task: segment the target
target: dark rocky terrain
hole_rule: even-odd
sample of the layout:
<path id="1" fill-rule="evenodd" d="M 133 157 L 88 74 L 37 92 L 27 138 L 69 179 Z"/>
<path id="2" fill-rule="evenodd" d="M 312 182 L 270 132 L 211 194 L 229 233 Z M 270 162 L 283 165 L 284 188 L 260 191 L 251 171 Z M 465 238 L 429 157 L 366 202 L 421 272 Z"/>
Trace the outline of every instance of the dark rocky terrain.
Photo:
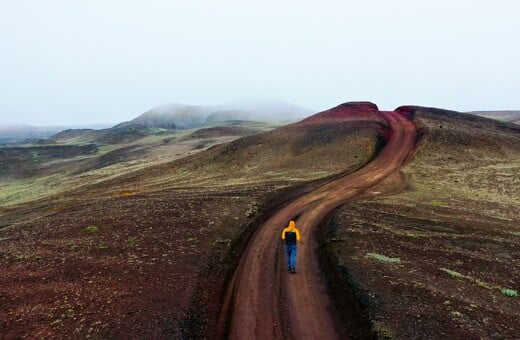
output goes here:
<path id="1" fill-rule="evenodd" d="M 328 111 L 324 120 L 317 114 L 304 123 L 275 128 L 271 125 L 238 122 L 185 131 L 154 129 L 142 136 L 122 133 L 113 139 L 90 131 L 67 131 L 55 137 L 57 145 L 28 147 L 57 148 L 50 158 L 40 156 L 34 163 L 33 148 L 15 152 L 8 163 L 10 176 L 0 181 L 0 333 L 6 338 L 128 338 L 193 338 L 211 335 L 218 318 L 226 283 L 251 233 L 277 207 L 339 176 L 361 169 L 379 154 L 389 131 L 370 104 L 347 104 Z M 514 338 L 518 332 L 518 284 L 520 280 L 518 175 L 520 168 L 520 131 L 518 126 L 444 110 L 405 106 L 399 110 L 412 116 L 421 136 L 414 155 L 402 170 L 401 184 L 383 196 L 377 188 L 337 210 L 324 221 L 320 257 L 338 307 L 348 325 L 365 329 L 382 338 Z M 349 120 L 335 120 L 333 115 L 347 107 L 360 111 Z"/>

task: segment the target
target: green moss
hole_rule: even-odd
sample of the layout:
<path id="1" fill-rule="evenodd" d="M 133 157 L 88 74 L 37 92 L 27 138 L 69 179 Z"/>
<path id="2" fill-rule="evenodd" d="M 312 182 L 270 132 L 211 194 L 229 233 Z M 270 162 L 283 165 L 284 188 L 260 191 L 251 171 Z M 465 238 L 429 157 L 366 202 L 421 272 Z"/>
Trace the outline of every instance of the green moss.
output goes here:
<path id="1" fill-rule="evenodd" d="M 518 292 L 516 290 L 503 288 L 502 290 L 501 288 L 501 293 L 506 296 L 511 297 L 516 297 L 518 296 Z"/>
<path id="2" fill-rule="evenodd" d="M 111 145 L 103 145 L 98 147 L 98 153 L 101 154 L 105 154 L 115 150 L 118 147 Z"/>
<path id="3" fill-rule="evenodd" d="M 127 241 L 126 239 L 126 243 L 132 245 L 136 245 L 138 243 L 138 239 L 136 237 L 133 237 L 129 238 Z"/>
<path id="4" fill-rule="evenodd" d="M 264 175 L 266 175 L 274 177 L 280 177 L 286 174 L 285 172 L 269 172 Z"/>
<path id="5" fill-rule="evenodd" d="M 476 280 L 475 281 L 477 285 L 486 289 L 489 290 L 493 289 L 494 287 L 491 285 L 478 279 Z"/>
<path id="6" fill-rule="evenodd" d="M 99 228 L 95 226 L 89 226 L 84 229 L 85 232 L 89 234 L 97 234 L 99 232 Z"/>
<path id="7" fill-rule="evenodd" d="M 377 260 L 384 263 L 395 264 L 400 264 L 401 262 L 400 258 L 391 258 L 381 254 L 375 253 L 369 253 L 365 256 L 368 258 L 376 259 Z"/>
<path id="8" fill-rule="evenodd" d="M 447 202 L 439 201 L 432 201 L 431 204 L 433 206 L 439 207 L 443 207 L 448 206 L 448 203 Z"/>
<path id="9" fill-rule="evenodd" d="M 440 268 L 440 270 L 450 275 L 451 277 L 456 278 L 463 278 L 466 277 L 462 274 L 458 272 L 445 268 Z"/>

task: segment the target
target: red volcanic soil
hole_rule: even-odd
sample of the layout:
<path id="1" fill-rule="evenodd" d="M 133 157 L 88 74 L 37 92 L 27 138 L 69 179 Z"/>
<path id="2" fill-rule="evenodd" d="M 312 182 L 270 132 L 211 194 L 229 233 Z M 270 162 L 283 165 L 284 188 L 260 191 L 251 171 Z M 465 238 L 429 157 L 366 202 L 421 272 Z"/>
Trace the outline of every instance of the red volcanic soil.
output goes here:
<path id="1" fill-rule="evenodd" d="M 342 121 L 356 119 L 362 119 L 380 121 L 381 119 L 377 105 L 369 102 L 348 102 L 328 110 L 316 114 L 301 121 L 301 123 L 313 123 L 339 120 Z"/>
<path id="2" fill-rule="evenodd" d="M 218 306 L 218 292 L 221 282 L 219 273 L 225 271 L 223 258 L 240 227 L 249 221 L 253 211 L 248 212 L 259 190 L 252 189 L 198 193 L 194 190 L 164 190 L 153 193 L 123 191 L 113 192 L 112 197 L 94 197 L 87 192 L 72 200 L 52 202 L 16 213 L 15 219 L 27 214 L 27 221 L 0 230 L 0 339 L 33 338 L 104 338 L 134 339 L 139 338 L 184 338 L 183 334 L 197 333 L 196 324 L 206 322 L 204 313 L 197 314 L 201 319 L 188 324 L 190 306 L 197 306 L 200 312 L 208 300 Z M 197 290 L 198 280 L 204 281 L 212 289 L 202 292 Z M 1 218 L 0 224 L 4 224 L 7 219 Z"/>
<path id="3" fill-rule="evenodd" d="M 262 134 L 246 137 L 179 160 L 126 174 L 50 200 L 19 207 L 0 207 L 0 228 L 0 338 L 228 338 L 239 339 L 262 338 L 367 338 L 374 329 L 363 310 L 354 310 L 346 317 L 337 311 L 337 295 L 329 295 L 331 291 L 353 299 L 357 298 L 355 289 L 346 292 L 343 280 L 336 280 L 342 287 L 329 289 L 322 270 L 328 265 L 338 271 L 345 269 L 333 261 L 320 268 L 318 253 L 327 248 L 319 238 L 322 227 L 336 208 L 362 197 L 402 191 L 407 184 L 399 170 L 415 153 L 422 131 L 419 121 L 414 120 L 415 107 L 403 107 L 391 112 L 382 112 L 372 102 L 345 103 L 294 124 Z M 289 219 L 295 219 L 303 237 L 299 248 L 297 274 L 286 272 L 284 250 L 279 238 Z M 370 287 L 390 287 L 383 300 L 401 299 L 399 287 L 384 285 L 389 281 L 375 270 L 367 274 L 360 270 L 358 275 L 379 281 Z M 387 238 L 365 238 L 363 233 L 356 241 L 365 250 L 376 241 L 386 245 Z M 213 137 L 236 131 L 210 129 L 201 132 L 200 138 Z M 386 223 L 385 214 L 370 211 L 370 216 L 361 216 L 364 223 L 371 218 Z M 327 174 L 313 181 L 299 174 L 321 171 Z M 431 325 L 442 327 L 442 318 L 432 309 Z M 405 323 L 409 315 L 405 309 L 395 318 Z M 353 328 L 344 318 L 359 318 Z M 397 224 L 402 221 L 397 209 L 386 207 L 396 213 Z M 286 178 L 277 182 L 276 178 L 285 174 Z M 438 111 L 446 117 L 453 113 Z M 417 243 L 407 242 L 413 249 Z M 412 333 L 420 337 L 428 333 Z M 407 299 L 400 306 L 407 308 Z"/>
<path id="4" fill-rule="evenodd" d="M 272 209 L 330 179 L 308 174 L 323 172 L 331 177 L 360 168 L 370 160 L 374 152 L 379 124 L 358 122 L 339 124 L 322 123 L 288 127 L 240 139 L 179 160 L 115 176 L 107 180 L 25 205 L 0 208 L 0 338 L 213 338 L 229 270 L 234 268 L 243 243 L 261 222 L 270 216 Z M 310 184 L 303 181 L 310 178 L 319 178 Z M 88 227 L 97 227 L 97 232 L 90 232 Z M 132 150 L 124 150 L 122 157 Z M 306 173 L 299 178 L 298 171 Z"/>
<path id="5" fill-rule="evenodd" d="M 347 119 L 361 115 L 376 115 L 376 119 L 385 119 L 391 131 L 386 146 L 375 160 L 359 171 L 335 180 L 289 202 L 277 211 L 255 232 L 243 254 L 237 269 L 229 286 L 219 327 L 220 337 L 228 337 L 233 339 L 270 338 L 322 338 L 326 339 L 343 338 L 355 333 L 344 328 L 328 296 L 326 283 L 321 275 L 315 250 L 317 246 L 314 236 L 321 221 L 333 210 L 398 172 L 401 166 L 414 150 L 417 135 L 415 125 L 402 115 L 394 112 L 378 112 L 375 105 L 367 103 L 354 103 L 339 106 L 331 110 L 320 113 L 306 120 L 302 123 Z M 292 218 L 301 227 L 302 241 L 299 247 L 298 273 L 294 276 L 285 272 L 283 248 L 279 240 L 279 231 Z"/>

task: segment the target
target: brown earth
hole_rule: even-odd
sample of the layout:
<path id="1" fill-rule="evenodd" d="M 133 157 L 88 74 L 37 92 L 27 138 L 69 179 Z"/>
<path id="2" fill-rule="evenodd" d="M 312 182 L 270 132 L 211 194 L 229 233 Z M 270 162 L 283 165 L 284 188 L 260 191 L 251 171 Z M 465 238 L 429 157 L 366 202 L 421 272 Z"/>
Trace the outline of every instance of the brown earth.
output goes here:
<path id="1" fill-rule="evenodd" d="M 520 189 L 518 182 L 520 170 L 520 128 L 510 124 L 497 123 L 476 117 L 443 110 L 407 107 L 400 110 L 412 114 L 422 136 L 420 146 L 412 159 L 403 169 L 403 176 L 408 182 L 404 191 L 385 196 L 379 188 L 373 188 L 376 194 L 339 208 L 323 226 L 327 234 L 322 237 L 321 258 L 326 265 L 326 273 L 333 280 L 335 300 L 345 316 L 354 312 L 358 319 L 345 317 L 352 326 L 366 326 L 376 337 L 403 339 L 513 339 L 518 337 L 520 302 L 513 292 L 519 292 L 520 272 L 520 221 L 519 217 Z"/>
<path id="2" fill-rule="evenodd" d="M 163 136 L 146 143 L 146 138 L 126 150 L 142 153 L 126 156 L 124 150 L 110 150 L 87 160 L 75 159 L 52 166 L 45 177 L 3 184 L 0 196 L 0 333 L 3 338 L 204 338 L 265 330 L 233 319 L 233 308 L 220 310 L 221 304 L 245 309 L 244 316 L 265 304 L 280 305 L 276 313 L 280 318 L 262 325 L 269 334 L 298 337 L 316 331 L 333 336 L 415 338 L 471 337 L 508 338 L 517 333 L 518 299 L 501 294 L 500 288 L 518 289 L 518 200 L 519 138 L 518 127 L 479 118 L 471 119 L 456 113 L 413 108 L 380 114 L 372 104 L 350 102 L 296 124 L 232 141 L 240 136 L 218 137 L 212 132 L 195 139 Z M 273 238 L 267 254 L 275 254 L 274 260 L 266 263 L 259 279 L 275 282 L 281 294 L 279 300 L 271 296 L 259 305 L 243 306 L 234 293 L 254 301 L 256 295 L 242 289 L 238 281 L 248 282 L 248 278 L 232 273 L 251 270 L 241 252 L 266 230 L 261 225 L 280 226 L 265 239 Z M 279 233 L 289 217 L 297 217 L 305 243 L 300 247 L 298 272 L 291 277 L 284 269 Z M 409 150 L 415 148 L 414 126 L 418 126 L 420 141 L 416 154 L 410 158 Z M 302 324 L 300 317 L 312 315 L 314 308 L 321 309 L 321 315 Z M 123 161 L 102 163 L 102 156 L 112 153 Z M 328 215 L 329 211 L 345 202 L 349 204 Z M 291 204 L 302 211 L 286 213 Z M 295 298 L 294 287 L 306 296 Z M 371 169 L 383 166 L 374 178 Z M 322 220 L 329 221 L 320 229 L 315 226 Z M 344 181 L 345 186 L 333 186 L 333 181 Z M 320 268 L 313 252 L 318 250 Z M 369 183 L 379 185 L 366 191 Z M 354 194 L 363 201 L 352 202 Z M 407 160 L 402 173 L 398 167 Z M 396 256 L 402 263 L 391 263 Z M 360 185 L 351 185 L 356 177 Z"/>
<path id="3" fill-rule="evenodd" d="M 60 182 L 52 182 L 56 188 L 48 188 L 46 180 L 37 179 L 26 184 L 30 188 L 42 184 L 41 196 L 5 196 L 8 202 L 0 210 L 0 313 L 0 327 L 3 338 L 60 338 L 67 337 L 134 338 L 150 337 L 159 338 L 196 337 L 210 333 L 216 323 L 229 269 L 234 267 L 240 246 L 257 224 L 272 208 L 322 182 L 324 178 L 360 168 L 370 160 L 377 149 L 378 125 L 358 125 L 322 123 L 318 126 L 286 127 L 206 149 L 167 163 L 154 161 L 154 153 L 142 153 L 151 165 L 142 168 L 131 165 L 124 171 L 130 161 L 102 167 L 90 166 L 78 172 L 86 160 L 71 161 Z M 87 161 L 98 165 L 109 152 Z M 23 203 L 11 204 L 8 197 Z M 64 169 L 58 164 L 53 171 Z M 200 141 L 188 140 L 194 145 Z M 197 149 L 187 148 L 190 153 Z"/>
<path id="4" fill-rule="evenodd" d="M 339 323 L 332 304 L 328 296 L 326 283 L 320 273 L 318 261 L 314 251 L 316 244 L 313 236 L 321 220 L 334 209 L 369 189 L 396 172 L 411 154 L 416 143 L 415 125 L 405 117 L 395 112 L 382 112 L 366 110 L 373 114 L 380 115 L 388 121 L 388 136 L 385 147 L 375 160 L 357 172 L 335 180 L 289 202 L 271 216 L 254 234 L 242 256 L 236 272 L 230 284 L 221 322 L 220 336 L 236 339 L 253 338 L 343 338 L 350 333 Z M 295 219 L 301 231 L 303 243 L 299 248 L 297 275 L 285 274 L 282 248 L 279 241 L 279 233 L 290 219 Z M 359 105 L 345 106 L 317 115 L 301 124 L 331 119 L 336 120 L 348 119 L 353 115 L 364 113 L 363 109 L 369 105 Z"/>

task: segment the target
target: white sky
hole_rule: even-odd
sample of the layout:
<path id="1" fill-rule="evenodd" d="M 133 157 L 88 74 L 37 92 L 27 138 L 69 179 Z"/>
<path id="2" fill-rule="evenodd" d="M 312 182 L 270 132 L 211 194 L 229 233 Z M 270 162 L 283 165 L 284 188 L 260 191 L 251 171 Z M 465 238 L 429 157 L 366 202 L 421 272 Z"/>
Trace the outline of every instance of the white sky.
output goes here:
<path id="1" fill-rule="evenodd" d="M 151 107 L 168 102 L 191 104 L 217 104 L 249 97 L 282 99 L 318 111 L 352 100 L 371 100 L 382 109 L 392 109 L 406 103 L 460 110 L 520 109 L 520 1 L 440 0 L 321 1 L 265 0 L 260 1 L 228 0 L 149 0 L 145 1 L 117 0 L 2 0 L 0 6 L 0 124 L 25 123 L 40 125 L 119 122 L 133 118 Z"/>

